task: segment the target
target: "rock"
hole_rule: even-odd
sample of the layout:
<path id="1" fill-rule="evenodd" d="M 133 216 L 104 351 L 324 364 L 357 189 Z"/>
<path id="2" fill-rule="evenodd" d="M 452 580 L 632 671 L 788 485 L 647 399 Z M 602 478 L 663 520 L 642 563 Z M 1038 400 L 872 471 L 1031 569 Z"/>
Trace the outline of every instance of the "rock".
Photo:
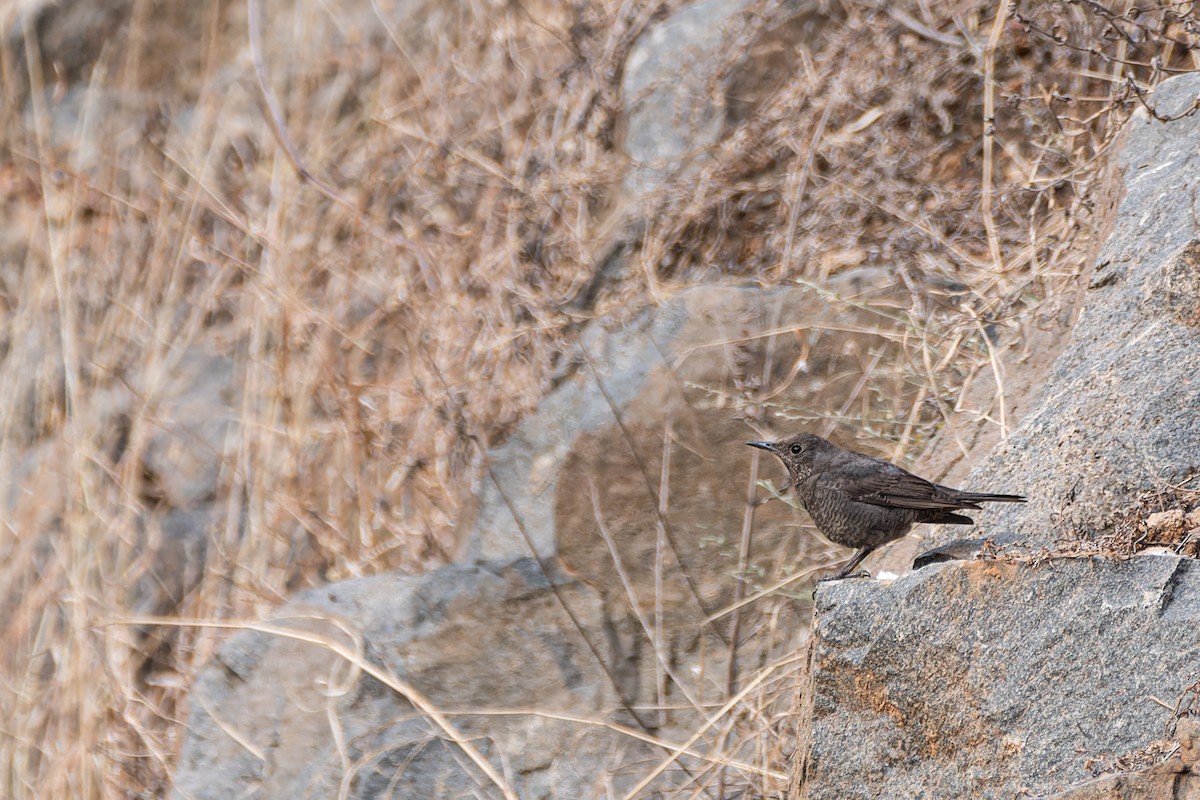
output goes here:
<path id="1" fill-rule="evenodd" d="M 990 508 L 976 520 L 983 535 L 1008 532 L 1023 534 L 1029 545 L 1050 547 L 1063 536 L 1094 537 L 1139 495 L 1179 482 L 1200 469 L 1200 416 L 1195 412 L 1200 370 L 1200 327 L 1192 317 L 1200 302 L 1195 276 L 1200 257 L 1200 229 L 1190 200 L 1200 192 L 1200 116 L 1194 115 L 1166 125 L 1143 116 L 1133 121 L 1121 159 L 1126 189 L 1112 235 L 1103 248 L 1098 262 L 1107 279 L 1088 288 L 1079 320 L 1042 393 L 1039 404 L 1014 433 L 973 472 L 965 488 L 1004 487 L 1030 496 L 1027 505 Z M 1187 74 L 1162 83 L 1153 98 L 1164 113 L 1181 112 L 1200 91 L 1200 74 Z M 930 536 L 934 545 L 963 533 L 943 527 Z"/>
<path id="2" fill-rule="evenodd" d="M 623 146 L 633 162 L 629 188 L 636 195 L 652 189 L 687 162 L 703 157 L 705 149 L 716 142 L 725 128 L 725 104 L 724 87 L 731 64 L 725 54 L 731 41 L 749 25 L 742 12 L 750 4 L 745 0 L 701 0 L 679 8 L 668 18 L 648 29 L 637 41 L 626 59 L 622 87 L 625 109 L 625 132 Z"/>
<path id="3" fill-rule="evenodd" d="M 448 566 L 419 577 L 383 576 L 349 581 L 302 593 L 276 615 L 274 625 L 333 638 L 351 650 L 361 640 L 366 659 L 417 688 L 511 783 L 518 798 L 601 797 L 606 778 L 617 792 L 630 788 L 643 773 L 620 768 L 662 753 L 641 742 L 597 725 L 552 719 L 554 712 L 597 717 L 618 704 L 614 687 L 563 610 L 550 583 L 531 558 L 504 565 Z M 188 734 L 175 778 L 176 798 L 348 797 L 352 798 L 501 797 L 500 792 L 446 735 L 380 680 L 354 673 L 342 658 L 317 645 L 248 630 L 229 640 L 192 689 Z M 581 623 L 592 632 L 603 631 L 598 595 L 561 574 L 552 578 Z M 615 657 L 603 635 L 592 641 L 607 664 Z M 485 712 L 508 709 L 516 713 L 489 716 Z M 543 716 L 519 713 L 533 707 Z"/>
<path id="4" fill-rule="evenodd" d="M 795 68 L 795 61 L 772 59 L 768 53 L 777 50 L 794 52 L 803 46 L 816 50 L 822 46 L 822 32 L 839 11 L 811 0 L 788 0 L 769 10 L 749 0 L 699 0 L 682 6 L 666 18 L 652 25 L 641 35 L 626 57 L 621 88 L 623 102 L 621 143 L 633 166 L 626 180 L 626 192 L 636 197 L 653 191 L 671 177 L 685 174 L 711 160 L 710 150 L 737 121 L 749 117 L 780 80 L 780 72 Z"/>
<path id="5" fill-rule="evenodd" d="M 1183 526 L 1185 522 L 1185 515 L 1182 509 L 1170 509 L 1162 512 L 1156 512 L 1147 517 L 1146 524 L 1148 530 L 1152 532 L 1157 532 L 1161 530 L 1174 530 Z"/>
<path id="6" fill-rule="evenodd" d="M 1143 540 L 1147 546 L 1163 546 L 1178 554 L 1195 557 L 1200 553 L 1200 506 L 1187 513 L 1182 509 L 1176 508 L 1150 514 L 1145 521 L 1145 535 Z"/>
<path id="7" fill-rule="evenodd" d="M 1187 519 L 1182 509 L 1170 509 L 1149 515 L 1146 520 L 1146 530 L 1148 538 L 1155 543 L 1179 543 L 1187 533 Z"/>
<path id="8" fill-rule="evenodd" d="M 62 347 L 57 320 L 47 308 L 18 339 L 4 343 L 12 348 L 13 353 L 4 375 L 6 411 L 11 420 L 5 428 L 10 442 L 23 450 L 32 449 L 45 434 L 47 409 L 63 409 L 66 404 L 66 390 L 65 373 L 61 364 Z M 8 478 L 15 464 L 4 464 L 3 474 Z M 0 456 L 14 458 L 15 454 L 8 448 Z"/>
<path id="9" fill-rule="evenodd" d="M 148 482 L 140 490 L 174 510 L 190 510 L 207 507 L 218 493 L 219 472 L 237 433 L 240 397 L 232 358 L 198 346 L 184 352 L 174 364 L 134 371 L 91 391 L 85 411 L 77 411 L 70 423 L 73 427 L 67 440 L 94 440 L 114 462 L 128 456 L 131 421 L 136 417 L 145 427 L 145 447 L 137 454 Z M 8 513 L 15 513 L 19 499 L 33 490 L 25 484 L 39 480 L 39 470 L 62 471 L 69 469 L 70 453 L 66 446 L 47 444 L 27 448 L 20 461 L 6 467 Z M 62 502 L 51 484 L 51 493 L 39 485 L 40 504 L 58 509 Z"/>
<path id="10" fill-rule="evenodd" d="M 1194 771 L 1196 767 L 1200 765 L 1200 718 L 1193 716 L 1184 716 L 1176 723 L 1176 736 L 1179 740 L 1180 748 L 1178 754 L 1180 761 Z"/>
<path id="11" fill-rule="evenodd" d="M 145 503 L 128 528 L 126 544 L 133 562 L 123 574 L 128 580 L 127 611 L 137 615 L 162 615 L 176 612 L 187 593 L 196 587 L 204 570 L 209 534 L 226 520 L 218 508 L 219 476 L 228 437 L 234 433 L 237 414 L 231 404 L 238 399 L 233 380 L 233 361 L 199 348 L 186 352 L 175 367 L 158 377 L 143 371 L 123 378 L 139 388 L 134 392 L 123 381 L 93 389 L 67 424 L 66 433 L 9 454 L 14 459 L 0 471 L 0 509 L 14 526 L 43 542 L 48 551 L 63 534 L 62 519 L 70 499 L 72 482 L 67 476 L 75 465 L 72 442 L 89 441 L 111 466 L 126 458 L 139 458 L 136 467 L 147 479 L 137 490 Z M 143 412 L 145 447 L 135 453 L 130 448 L 132 418 Z"/>
<path id="12" fill-rule="evenodd" d="M 1147 756 L 1155 762 L 1141 769 L 1132 769 L 1100 777 L 1083 783 L 1051 796 L 1048 800 L 1153 800 L 1157 798 L 1173 800 L 1200 800 L 1200 773 L 1196 769 L 1198 755 L 1197 736 L 1200 731 L 1200 722 L 1194 717 L 1184 716 L 1175 722 L 1175 740 L 1159 740 L 1150 744 L 1140 755 Z"/>
<path id="13" fill-rule="evenodd" d="M 1183 769 L 1176 759 L 1142 772 L 1105 776 L 1065 791 L 1048 796 L 1044 800 L 1158 800 L 1200 800 L 1200 776 Z"/>
<path id="14" fill-rule="evenodd" d="M 142 546 L 142 552 L 154 554 L 146 572 L 139 577 L 131 600 L 131 613 L 138 615 L 166 615 L 177 613 L 185 597 L 199 584 L 205 567 L 209 536 L 225 520 L 215 507 L 210 505 L 196 510 L 170 510 L 165 513 L 152 512 L 147 515 L 146 523 L 150 529 Z"/>
<path id="15" fill-rule="evenodd" d="M 809 754 L 796 760 L 803 778 L 797 798 L 933 797 L 1008 797 L 1054 793 L 1089 777 L 1088 758 L 1131 752 L 1160 737 L 1172 713 L 1154 700 L 1173 703 L 1192 682 L 1200 654 L 1200 564 L 1190 558 L 1145 555 L 1126 560 L 1064 559 L 1036 563 L 956 562 L 928 567 L 893 581 L 842 581 L 823 585 L 817 593 L 811 659 Z"/>
<path id="16" fill-rule="evenodd" d="M 25 57 L 25 26 L 32 26 L 40 57 L 39 67 L 49 81 L 50 75 L 71 81 L 88 79 L 90 70 L 102 51 L 128 22 L 133 4 L 130 0 L 98 0 L 94 2 L 37 0 L 23 0 L 0 9 L 0 31 L 4 31 L 5 43 L 12 54 L 14 64 L 23 64 Z M 13 76 L 21 89 L 25 89 L 27 77 L 24 69 L 19 69 Z"/>
<path id="17" fill-rule="evenodd" d="M 143 457 L 147 473 L 153 478 L 154 487 L 172 508 L 187 510 L 208 502 L 216 496 L 219 475 L 227 447 L 235 434 L 239 393 L 234 380 L 234 365 L 230 358 L 197 349 L 188 352 L 162 384 L 157 384 L 156 379 L 143 375 L 142 382 L 150 384 L 147 392 L 152 398 L 151 413 L 155 431 L 151 436 Z"/>
<path id="18" fill-rule="evenodd" d="M 701 169 L 718 164 L 717 151 L 722 139 L 739 124 L 752 117 L 780 83 L 781 76 L 797 68 L 796 51 L 806 47 L 814 51 L 823 46 L 821 35 L 836 11 L 813 0 L 794 0 L 768 5 L 747 0 L 700 0 L 679 6 L 668 17 L 651 23 L 633 44 L 623 64 L 619 116 L 614 127 L 617 147 L 628 156 L 628 169 L 602 223 L 591 256 L 598 269 L 571 301 L 575 309 L 591 309 L 604 284 L 626 269 L 631 253 L 639 251 L 648 220 L 660 212 L 665 194 L 675 190 L 691 197 Z"/>

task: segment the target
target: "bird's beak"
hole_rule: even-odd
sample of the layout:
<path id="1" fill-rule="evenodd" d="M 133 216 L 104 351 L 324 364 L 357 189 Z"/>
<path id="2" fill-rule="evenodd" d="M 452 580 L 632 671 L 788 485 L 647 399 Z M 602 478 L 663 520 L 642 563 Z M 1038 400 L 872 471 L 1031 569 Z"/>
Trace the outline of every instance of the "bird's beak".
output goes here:
<path id="1" fill-rule="evenodd" d="M 775 452 L 776 450 L 775 445 L 769 442 L 759 441 L 751 441 L 744 443 L 749 446 L 764 450 L 771 452 Z"/>

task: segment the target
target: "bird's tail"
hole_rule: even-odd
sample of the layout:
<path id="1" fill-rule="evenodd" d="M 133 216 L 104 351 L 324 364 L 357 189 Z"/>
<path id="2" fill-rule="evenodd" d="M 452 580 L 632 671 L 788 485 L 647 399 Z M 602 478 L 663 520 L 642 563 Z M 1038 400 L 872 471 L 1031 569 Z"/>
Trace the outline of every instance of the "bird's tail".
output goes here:
<path id="1" fill-rule="evenodd" d="M 1018 495 L 982 493 L 962 492 L 957 492 L 957 498 L 968 503 L 995 502 L 1023 503 L 1026 502 L 1026 497 Z"/>

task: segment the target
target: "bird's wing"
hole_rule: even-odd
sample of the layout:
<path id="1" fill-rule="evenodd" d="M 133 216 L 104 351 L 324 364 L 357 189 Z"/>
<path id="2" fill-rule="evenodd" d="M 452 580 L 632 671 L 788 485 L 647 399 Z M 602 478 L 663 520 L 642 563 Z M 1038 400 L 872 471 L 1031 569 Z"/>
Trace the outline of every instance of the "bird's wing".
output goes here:
<path id="1" fill-rule="evenodd" d="M 873 470 L 858 474 L 830 476 L 831 487 L 843 492 L 855 501 L 884 507 L 919 510 L 940 510 L 975 509 L 981 508 L 976 504 L 956 497 L 934 484 L 893 465 L 891 470 L 883 471 Z"/>

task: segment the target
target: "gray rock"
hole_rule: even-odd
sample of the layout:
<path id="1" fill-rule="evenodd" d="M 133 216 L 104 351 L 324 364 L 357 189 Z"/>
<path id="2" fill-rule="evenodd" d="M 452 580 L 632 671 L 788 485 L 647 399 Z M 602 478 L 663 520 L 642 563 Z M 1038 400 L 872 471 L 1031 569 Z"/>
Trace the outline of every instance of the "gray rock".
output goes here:
<path id="1" fill-rule="evenodd" d="M 1200 800 L 1200 774 L 1174 759 L 1144 772 L 1113 775 L 1095 779 L 1068 790 L 1046 797 L 1045 800 L 1159 800 Z"/>
<path id="2" fill-rule="evenodd" d="M 142 551 L 154 553 L 148 569 L 137 581 L 135 590 L 130 600 L 133 612 L 140 615 L 165 615 L 177 612 L 187 594 L 199 584 L 205 565 L 210 534 L 224 522 L 224 518 L 213 505 L 194 510 L 157 511 L 148 513 L 144 522 L 148 529 Z"/>
<path id="3" fill-rule="evenodd" d="M 748 25 L 741 12 L 749 5 L 748 0 L 700 0 L 684 7 L 643 33 L 626 58 L 622 89 L 625 105 L 626 129 L 622 145 L 635 164 L 630 176 L 630 188 L 635 195 L 650 190 L 685 163 L 703 156 L 704 150 L 718 140 L 725 127 L 724 85 L 734 61 L 729 60 L 729 43 Z"/>
<path id="4" fill-rule="evenodd" d="M 1195 208 L 1200 190 L 1200 114 L 1165 125 L 1143 116 L 1133 121 L 1121 159 L 1126 189 L 1112 235 L 1103 249 L 1079 319 L 1035 409 L 966 482 L 966 488 L 1001 487 L 1029 495 L 1028 505 L 991 508 L 978 519 L 983 533 L 1018 532 L 1035 546 L 1048 546 L 1065 535 L 1090 536 L 1101 530 L 1139 495 L 1175 483 L 1200 469 L 1200 403 L 1196 378 L 1200 368 L 1200 228 Z M 1179 113 L 1200 93 L 1200 74 L 1189 74 L 1160 84 L 1153 99 L 1164 113 Z M 931 535 L 935 545 L 962 532 L 943 529 Z"/>
<path id="5" fill-rule="evenodd" d="M 780 83 L 780 73 L 794 68 L 794 61 L 770 56 L 807 47 L 819 49 L 823 32 L 835 12 L 826 5 L 812 0 L 786 0 L 782 3 L 763 4 L 745 0 L 699 0 L 678 7 L 667 18 L 650 23 L 627 53 L 623 66 L 620 115 L 614 127 L 617 145 L 628 157 L 628 168 L 595 247 L 596 272 L 571 301 L 578 310 L 591 309 L 603 286 L 626 269 L 630 255 L 639 250 L 649 220 L 660 212 L 667 195 L 690 196 L 696 187 L 688 184 L 704 167 L 716 165 L 718 142 L 739 124 L 753 117 Z"/>
<path id="6" fill-rule="evenodd" d="M 0 450 L 0 458 L 20 458 L 15 449 L 32 449 L 45 433 L 45 415 L 47 409 L 62 409 L 66 403 L 65 373 L 61 361 L 62 347 L 57 319 L 47 312 L 25 316 L 30 322 L 29 327 L 14 337 L 0 342 L 9 352 L 0 371 L 0 380 L 5 388 L 6 411 L 11 420 L 5 428 L 9 446 Z M 12 263 L 23 263 L 24 259 L 10 262 L 5 258 L 8 248 L 0 252 L 0 270 L 8 271 Z M 15 465 L 5 462 L 1 480 L 8 479 Z M 10 272 L 4 276 L 4 283 L 11 285 L 7 279 L 15 277 Z"/>
<path id="7" fill-rule="evenodd" d="M 622 85 L 623 112 L 621 145 L 632 161 L 625 188 L 634 198 L 651 192 L 668 180 L 711 162 L 711 149 L 739 118 L 748 118 L 757 102 L 767 96 L 763 84 L 775 85 L 784 66 L 761 57 L 755 50 L 766 41 L 793 49 L 803 47 L 820 48 L 822 31 L 838 10 L 812 0 L 791 0 L 768 6 L 748 0 L 698 0 L 681 7 L 665 19 L 650 26 L 639 38 L 626 57 Z"/>
<path id="8" fill-rule="evenodd" d="M 241 392 L 234 382 L 234 365 L 230 358 L 197 349 L 185 354 L 178 365 L 160 385 L 155 378 L 143 375 L 141 381 L 150 385 L 153 395 L 151 410 L 155 431 L 148 442 L 143 458 L 146 469 L 154 478 L 156 488 L 172 508 L 188 510 L 206 503 L 216 496 L 220 469 L 236 434 L 237 405 Z"/>
<path id="9" fill-rule="evenodd" d="M 504 566 L 449 566 L 420 577 L 385 576 L 349 581 L 304 593 L 275 615 L 278 624 L 331 637 L 352 647 L 354 639 L 344 631 L 360 631 L 367 659 L 407 681 L 439 708 L 524 798 L 601 796 L 604 779 L 629 789 L 642 772 L 622 770 L 622 765 L 658 756 L 659 751 L 602 727 L 521 713 L 486 716 L 486 711 L 536 709 L 540 712 L 600 716 L 617 705 L 616 693 L 589 648 L 568 619 L 544 575 L 530 558 Z M 500 797 L 499 791 L 439 729 L 390 688 L 367 676 L 349 680 L 345 662 L 322 647 L 277 636 L 246 631 L 229 640 L 193 688 L 187 738 L 175 778 L 176 798 L 321 798 L 341 796 L 356 798 Z M 598 596 L 584 586 L 558 575 L 559 589 L 581 622 L 592 631 L 603 630 Z M 593 640 L 606 662 L 614 656 L 603 636 Z"/>
<path id="10" fill-rule="evenodd" d="M 1144 555 L 1129 560 L 1077 559 L 1028 564 L 976 561 L 931 566 L 891 582 L 848 581 L 826 584 L 818 591 L 811 656 L 811 750 L 803 771 L 806 798 L 916 798 L 1001 797 L 1050 793 L 1089 777 L 1088 757 L 1129 753 L 1161 737 L 1172 712 L 1155 701 L 1173 704 L 1191 682 L 1200 659 L 1200 563 L 1170 555 Z"/>

